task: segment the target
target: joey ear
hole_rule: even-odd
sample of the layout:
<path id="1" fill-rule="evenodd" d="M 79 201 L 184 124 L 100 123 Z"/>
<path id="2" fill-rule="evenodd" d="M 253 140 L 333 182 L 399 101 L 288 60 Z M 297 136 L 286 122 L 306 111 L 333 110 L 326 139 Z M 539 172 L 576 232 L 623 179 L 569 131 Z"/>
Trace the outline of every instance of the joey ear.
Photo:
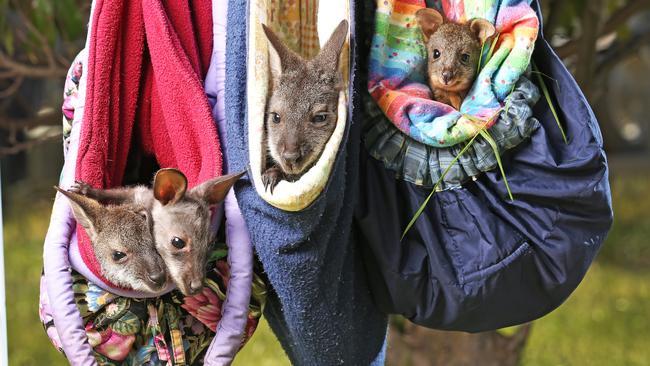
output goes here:
<path id="1" fill-rule="evenodd" d="M 485 43 L 487 39 L 488 39 L 496 33 L 496 30 L 493 24 L 486 20 L 480 18 L 476 18 L 471 21 L 469 25 L 471 32 L 475 34 L 482 43 Z"/>
<path id="2" fill-rule="evenodd" d="M 142 208 L 135 210 L 134 212 L 144 218 L 147 225 L 151 226 L 152 222 L 151 214 L 150 213 L 146 208 L 142 207 Z"/>
<path id="3" fill-rule="evenodd" d="M 284 70 L 291 66 L 302 61 L 300 57 L 286 46 L 270 28 L 263 24 L 262 25 L 264 32 L 270 45 L 269 50 L 269 63 L 272 77 L 276 78 L 280 76 Z"/>
<path id="4" fill-rule="evenodd" d="M 98 201 L 77 193 L 66 191 L 56 186 L 55 189 L 68 198 L 75 217 L 78 223 L 85 229 L 91 240 L 93 240 L 97 237 L 98 233 L 101 229 L 99 220 L 105 209 Z"/>
<path id="5" fill-rule="evenodd" d="M 415 14 L 418 23 L 426 41 L 428 41 L 432 34 L 437 30 L 439 26 L 443 24 L 444 20 L 443 16 L 437 10 L 429 8 L 425 8 L 418 10 Z"/>
<path id="6" fill-rule="evenodd" d="M 230 189 L 238 179 L 242 177 L 247 171 L 243 171 L 238 173 L 221 176 L 207 181 L 197 186 L 190 190 L 190 193 L 197 198 L 205 201 L 210 205 L 214 205 L 223 201 Z"/>
<path id="7" fill-rule="evenodd" d="M 154 177 L 153 190 L 155 199 L 164 205 L 171 203 L 175 203 L 183 197 L 187 189 L 187 179 L 182 172 L 176 169 L 170 168 L 158 170 Z"/>
<path id="8" fill-rule="evenodd" d="M 339 60 L 343 46 L 347 38 L 349 26 L 348 21 L 344 19 L 340 22 L 332 33 L 330 37 L 321 50 L 319 54 L 315 58 L 320 64 L 328 67 L 332 67 L 335 72 L 338 68 Z"/>

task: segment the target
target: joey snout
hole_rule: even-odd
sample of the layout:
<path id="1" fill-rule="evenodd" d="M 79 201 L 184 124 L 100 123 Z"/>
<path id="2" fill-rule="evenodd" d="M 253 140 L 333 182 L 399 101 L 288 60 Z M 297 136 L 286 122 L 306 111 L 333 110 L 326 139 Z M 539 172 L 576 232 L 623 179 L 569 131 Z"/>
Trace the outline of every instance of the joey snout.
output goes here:
<path id="1" fill-rule="evenodd" d="M 264 143 L 268 153 L 266 157 L 266 167 L 262 173 L 262 184 L 273 193 L 274 188 L 281 180 L 296 181 L 317 162 L 331 137 L 337 124 L 337 110 L 340 90 L 343 86 L 341 74 L 339 70 L 339 60 L 348 32 L 348 22 L 344 19 L 338 25 L 318 55 L 308 61 L 287 47 L 270 28 L 262 25 L 269 43 L 269 66 L 271 74 L 271 91 L 267 102 L 265 124 L 266 139 Z"/>
<path id="2" fill-rule="evenodd" d="M 161 288 L 166 284 L 167 276 L 165 271 L 164 268 L 160 268 L 157 270 L 149 271 L 147 274 L 147 278 L 150 283 L 151 287 L 155 289 L 159 289 Z"/>
<path id="3" fill-rule="evenodd" d="M 188 282 L 188 286 L 186 291 L 188 295 L 195 295 L 202 291 L 203 285 L 203 280 L 202 278 L 198 278 L 196 279 L 191 280 Z"/>
<path id="4" fill-rule="evenodd" d="M 197 294 L 201 292 L 203 285 L 205 274 L 205 270 L 196 271 L 192 269 L 186 273 L 178 273 L 179 278 L 175 281 L 179 290 L 186 296 L 192 296 Z"/>
<path id="5" fill-rule="evenodd" d="M 280 153 L 280 163 L 282 167 L 282 170 L 289 174 L 300 174 L 304 170 L 304 166 L 308 153 L 306 146 L 300 144 L 295 138 L 290 141 L 287 141 L 279 147 Z"/>
<path id="6" fill-rule="evenodd" d="M 454 76 L 454 72 L 451 70 L 444 70 L 441 74 L 441 79 L 443 84 L 445 85 L 449 85 L 449 83 L 453 80 Z"/>

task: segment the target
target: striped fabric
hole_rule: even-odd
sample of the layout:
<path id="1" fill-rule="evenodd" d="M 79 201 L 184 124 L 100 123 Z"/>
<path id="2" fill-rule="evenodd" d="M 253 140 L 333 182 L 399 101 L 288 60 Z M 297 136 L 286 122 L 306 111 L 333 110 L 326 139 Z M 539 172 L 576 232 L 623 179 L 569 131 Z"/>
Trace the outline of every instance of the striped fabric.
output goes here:
<path id="1" fill-rule="evenodd" d="M 396 128 L 386 117 L 368 95 L 364 104 L 367 117 L 364 120 L 364 140 L 366 148 L 372 157 L 382 162 L 387 169 L 394 171 L 396 177 L 421 186 L 432 188 L 463 148 L 464 144 L 442 148 L 428 146 L 409 137 Z M 500 153 L 517 146 L 533 134 L 539 128 L 539 122 L 532 114 L 532 109 L 540 97 L 539 89 L 523 75 L 507 99 L 508 107 L 491 128 L 490 133 L 498 147 Z M 437 191 L 459 188 L 465 182 L 497 167 L 497 159 L 489 143 L 479 136 L 472 145 L 451 167 L 438 186 Z"/>
<path id="2" fill-rule="evenodd" d="M 431 100 L 431 92 L 426 82 L 426 54 L 424 42 L 414 14 L 426 5 L 424 0 L 377 0 L 375 28 L 370 57 L 368 90 L 373 98 L 390 121 L 399 129 L 417 141 L 433 147 L 447 147 L 469 140 L 485 122 L 475 122 L 476 118 L 488 122 L 488 128 L 494 123 L 495 117 L 504 105 L 504 101 L 528 66 L 538 31 L 538 19 L 528 0 L 437 0 L 429 3 L 443 13 L 449 21 L 464 23 L 474 18 L 484 18 L 495 24 L 498 38 L 493 54 L 488 61 L 489 45 L 484 46 L 482 69 L 458 112 L 451 106 Z"/>
<path id="3" fill-rule="evenodd" d="M 320 49 L 317 27 L 318 0 L 297 0 L 291 1 L 269 0 L 267 7 L 267 25 L 274 29 L 289 48 L 308 59 L 312 58 L 317 55 Z"/>

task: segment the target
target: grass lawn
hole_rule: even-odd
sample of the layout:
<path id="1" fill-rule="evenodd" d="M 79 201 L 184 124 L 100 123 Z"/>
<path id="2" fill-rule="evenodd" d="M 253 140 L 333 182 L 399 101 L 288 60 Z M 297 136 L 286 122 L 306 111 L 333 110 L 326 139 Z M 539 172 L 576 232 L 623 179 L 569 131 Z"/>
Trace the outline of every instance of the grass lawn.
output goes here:
<path id="1" fill-rule="evenodd" d="M 616 223 L 596 263 L 575 293 L 556 311 L 535 323 L 523 364 L 527 366 L 562 365 L 650 365 L 650 261 L 650 177 L 644 175 L 613 180 L 612 184 L 616 214 Z M 65 359 L 50 345 L 38 319 L 38 284 L 42 263 L 42 245 L 49 218 L 52 196 L 51 181 L 35 187 L 19 183 L 5 189 L 4 215 L 5 256 L 10 365 L 67 365 Z M 289 365 L 287 360 L 266 323 L 262 322 L 253 338 L 236 359 L 234 365 Z"/>

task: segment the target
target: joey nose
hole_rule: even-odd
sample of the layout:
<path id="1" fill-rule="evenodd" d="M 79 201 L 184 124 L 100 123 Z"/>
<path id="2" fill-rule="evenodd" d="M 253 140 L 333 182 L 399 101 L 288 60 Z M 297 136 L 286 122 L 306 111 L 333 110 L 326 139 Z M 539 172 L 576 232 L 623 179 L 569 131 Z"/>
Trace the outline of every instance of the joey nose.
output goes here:
<path id="1" fill-rule="evenodd" d="M 194 295 L 199 293 L 203 286 L 203 283 L 200 281 L 192 281 L 189 286 L 189 290 L 191 295 Z"/>
<path id="2" fill-rule="evenodd" d="M 294 149 L 288 150 L 290 149 L 285 149 L 285 150 L 282 154 L 282 158 L 286 161 L 290 163 L 294 163 L 298 161 L 300 157 L 300 153 L 298 149 Z"/>
<path id="3" fill-rule="evenodd" d="M 149 279 L 154 283 L 159 286 L 162 286 L 164 283 L 166 278 L 165 273 L 161 271 L 162 272 L 152 273 L 148 274 Z"/>
<path id="4" fill-rule="evenodd" d="M 442 76 L 443 81 L 445 84 L 445 85 L 449 83 L 452 79 L 453 77 L 453 72 L 451 71 L 443 71 Z"/>

